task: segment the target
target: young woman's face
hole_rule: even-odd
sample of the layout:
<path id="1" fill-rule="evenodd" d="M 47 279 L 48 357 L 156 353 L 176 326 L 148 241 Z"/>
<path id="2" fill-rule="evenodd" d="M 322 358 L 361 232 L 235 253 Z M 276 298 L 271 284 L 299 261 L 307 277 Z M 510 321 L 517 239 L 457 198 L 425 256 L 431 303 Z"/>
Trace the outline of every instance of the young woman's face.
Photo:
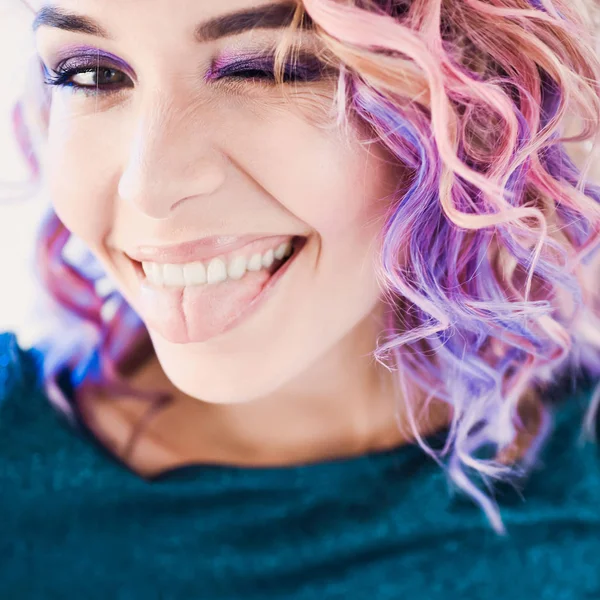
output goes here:
<path id="1" fill-rule="evenodd" d="M 93 23 L 46 16 L 36 33 L 37 50 L 52 78 L 55 71 L 65 71 L 66 86 L 53 86 L 45 168 L 54 208 L 67 227 L 87 244 L 149 329 L 158 358 L 173 384 L 188 394 L 210 402 L 245 401 L 271 392 L 300 374 L 343 339 L 382 304 L 374 268 L 383 216 L 397 183 L 398 171 L 380 147 L 356 123 L 347 131 L 337 126 L 333 106 L 335 74 L 321 71 L 310 53 L 319 47 L 313 32 L 294 33 L 302 51 L 297 65 L 285 65 L 285 85 L 271 83 L 273 47 L 282 36 L 291 5 L 232 0 L 53 0 L 52 6 Z M 74 31 L 52 26 L 73 24 Z"/>

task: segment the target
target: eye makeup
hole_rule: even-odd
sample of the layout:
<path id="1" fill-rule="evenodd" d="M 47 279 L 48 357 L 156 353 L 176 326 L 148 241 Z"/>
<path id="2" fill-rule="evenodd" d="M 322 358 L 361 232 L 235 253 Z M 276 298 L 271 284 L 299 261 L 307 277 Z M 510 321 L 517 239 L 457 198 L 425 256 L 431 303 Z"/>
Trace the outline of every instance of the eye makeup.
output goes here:
<path id="1" fill-rule="evenodd" d="M 132 87 L 132 81 L 135 77 L 131 68 L 118 57 L 111 53 L 89 46 L 71 46 L 60 51 L 55 61 L 56 66 L 49 68 L 44 64 L 44 84 L 60 87 L 69 88 L 74 91 L 93 96 L 117 92 L 124 87 Z M 71 81 L 73 77 L 85 74 L 89 74 L 97 80 L 90 85 L 83 85 Z M 115 73 L 118 80 L 105 83 L 97 82 L 100 77 L 111 78 Z"/>
<path id="2" fill-rule="evenodd" d="M 84 65 L 88 67 L 96 66 L 105 67 L 108 65 L 112 68 L 120 70 L 128 74 L 132 79 L 135 77 L 133 70 L 128 64 L 117 56 L 109 52 L 92 46 L 79 45 L 64 48 L 59 51 L 54 61 L 55 65 L 52 70 L 57 71 L 62 69 L 63 71 L 67 68 L 80 67 Z"/>
<path id="3" fill-rule="evenodd" d="M 133 87 L 135 79 L 132 69 L 123 61 L 111 53 L 87 46 L 65 48 L 60 52 L 54 68 L 49 69 L 44 65 L 45 76 L 44 84 L 67 88 L 73 92 L 94 96 L 119 92 L 124 88 Z M 218 55 L 203 76 L 205 83 L 220 82 L 231 82 L 237 85 L 275 85 L 277 81 L 275 70 L 275 55 L 273 51 L 266 52 L 233 51 Z M 305 50 L 292 54 L 282 66 L 281 81 L 285 83 L 308 83 L 318 81 L 331 72 L 315 55 Z M 90 79 L 89 83 L 81 84 L 81 78 L 86 76 Z M 75 77 L 79 78 L 80 82 L 74 81 Z"/>
<path id="4" fill-rule="evenodd" d="M 261 80 L 267 83 L 275 83 L 275 54 L 238 53 L 226 53 L 214 60 L 204 77 L 206 82 L 227 78 L 255 80 Z M 306 83 L 316 81 L 322 78 L 326 72 L 324 65 L 313 54 L 303 52 L 293 55 L 293 59 L 286 60 L 282 66 L 282 82 L 287 83 Z"/>

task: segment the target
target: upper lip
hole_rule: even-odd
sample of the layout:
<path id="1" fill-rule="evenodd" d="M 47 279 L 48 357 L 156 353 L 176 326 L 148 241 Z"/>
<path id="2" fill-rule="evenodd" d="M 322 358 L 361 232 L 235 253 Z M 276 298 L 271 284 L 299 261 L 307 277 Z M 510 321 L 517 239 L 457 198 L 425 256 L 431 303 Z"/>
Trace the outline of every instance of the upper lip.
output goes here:
<path id="1" fill-rule="evenodd" d="M 124 253 L 132 259 L 139 262 L 182 263 L 207 260 L 242 248 L 250 243 L 260 240 L 266 240 L 272 238 L 274 242 L 278 237 L 283 241 L 292 237 L 292 234 L 283 235 L 267 234 L 260 235 L 223 235 L 206 237 L 181 243 L 168 245 L 140 245 L 124 250 Z"/>

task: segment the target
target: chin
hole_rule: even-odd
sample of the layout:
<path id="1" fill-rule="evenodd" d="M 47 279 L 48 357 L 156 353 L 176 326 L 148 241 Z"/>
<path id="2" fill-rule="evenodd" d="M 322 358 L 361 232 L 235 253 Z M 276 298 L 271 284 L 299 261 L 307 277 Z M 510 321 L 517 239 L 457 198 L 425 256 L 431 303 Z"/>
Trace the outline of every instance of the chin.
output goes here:
<path id="1" fill-rule="evenodd" d="M 198 344 L 174 344 L 151 334 L 156 355 L 166 376 L 174 387 L 188 396 L 208 403 L 221 404 L 245 403 L 269 395 L 294 376 L 296 370 L 292 368 L 290 362 L 286 365 L 279 361 L 269 361 L 266 356 L 278 353 L 264 352 L 259 356 L 252 352 L 246 355 L 227 353 L 222 354 L 209 352 L 205 349 L 199 350 Z"/>
<path id="2" fill-rule="evenodd" d="M 165 374 L 175 388 L 186 395 L 198 400 L 213 404 L 232 404 L 247 403 L 259 398 L 264 397 L 275 390 L 270 377 L 266 372 L 264 378 L 255 377 L 244 382 L 235 377 L 220 377 L 216 374 L 202 376 L 197 369 L 186 369 L 179 366 L 162 366 Z"/>

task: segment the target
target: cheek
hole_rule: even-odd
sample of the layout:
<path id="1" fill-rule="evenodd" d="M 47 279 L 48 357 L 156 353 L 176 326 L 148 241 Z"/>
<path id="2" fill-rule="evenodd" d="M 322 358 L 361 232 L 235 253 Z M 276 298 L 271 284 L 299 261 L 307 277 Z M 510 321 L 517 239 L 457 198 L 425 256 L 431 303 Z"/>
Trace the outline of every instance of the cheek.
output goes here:
<path id="1" fill-rule="evenodd" d="M 390 176 L 383 164 L 375 154 L 366 152 L 363 148 L 357 145 L 352 152 L 339 148 L 335 157 L 329 163 L 327 168 L 315 169 L 314 190 L 314 201 L 309 204 L 310 217 L 325 239 L 329 237 L 370 240 L 381 228 L 381 222 L 391 191 L 389 184 Z M 318 190 L 322 190 L 322 195 L 318 195 Z"/>
<path id="2" fill-rule="evenodd" d="M 113 209 L 109 190 L 114 186 L 112 169 L 109 158 L 114 155 L 114 149 L 107 139 L 102 137 L 101 132 L 111 130 L 98 125 L 98 116 L 78 116 L 67 106 L 65 101 L 59 98 L 53 102 L 50 118 L 46 151 L 46 171 L 48 175 L 48 188 L 54 209 L 64 225 L 93 249 L 99 246 L 111 227 Z"/>
<path id="3" fill-rule="evenodd" d="M 293 119 L 289 117 L 278 120 L 249 123 L 245 129 L 248 135 L 230 148 L 230 152 L 242 152 L 250 174 L 297 219 L 316 234 L 312 254 L 305 255 L 311 273 L 304 284 L 298 286 L 296 298 L 306 298 L 299 309 L 299 330 L 286 329 L 284 335 L 297 340 L 320 338 L 325 343 L 338 339 L 372 311 L 381 296 L 382 288 L 377 278 L 379 250 L 378 243 L 387 211 L 398 187 L 401 170 L 381 147 L 374 144 L 367 145 L 357 129 L 345 136 L 333 127 L 317 128 L 299 119 Z"/>
<path id="4" fill-rule="evenodd" d="M 316 231 L 325 241 L 330 238 L 371 241 L 375 232 L 381 229 L 383 215 L 397 186 L 398 173 L 390 159 L 378 145 L 367 145 L 357 128 L 344 135 L 332 123 L 318 127 L 289 113 L 279 116 L 259 117 L 244 123 L 243 138 L 232 131 L 229 139 L 236 141 L 226 150 L 239 164 L 243 164 L 251 176 L 294 217 Z"/>

